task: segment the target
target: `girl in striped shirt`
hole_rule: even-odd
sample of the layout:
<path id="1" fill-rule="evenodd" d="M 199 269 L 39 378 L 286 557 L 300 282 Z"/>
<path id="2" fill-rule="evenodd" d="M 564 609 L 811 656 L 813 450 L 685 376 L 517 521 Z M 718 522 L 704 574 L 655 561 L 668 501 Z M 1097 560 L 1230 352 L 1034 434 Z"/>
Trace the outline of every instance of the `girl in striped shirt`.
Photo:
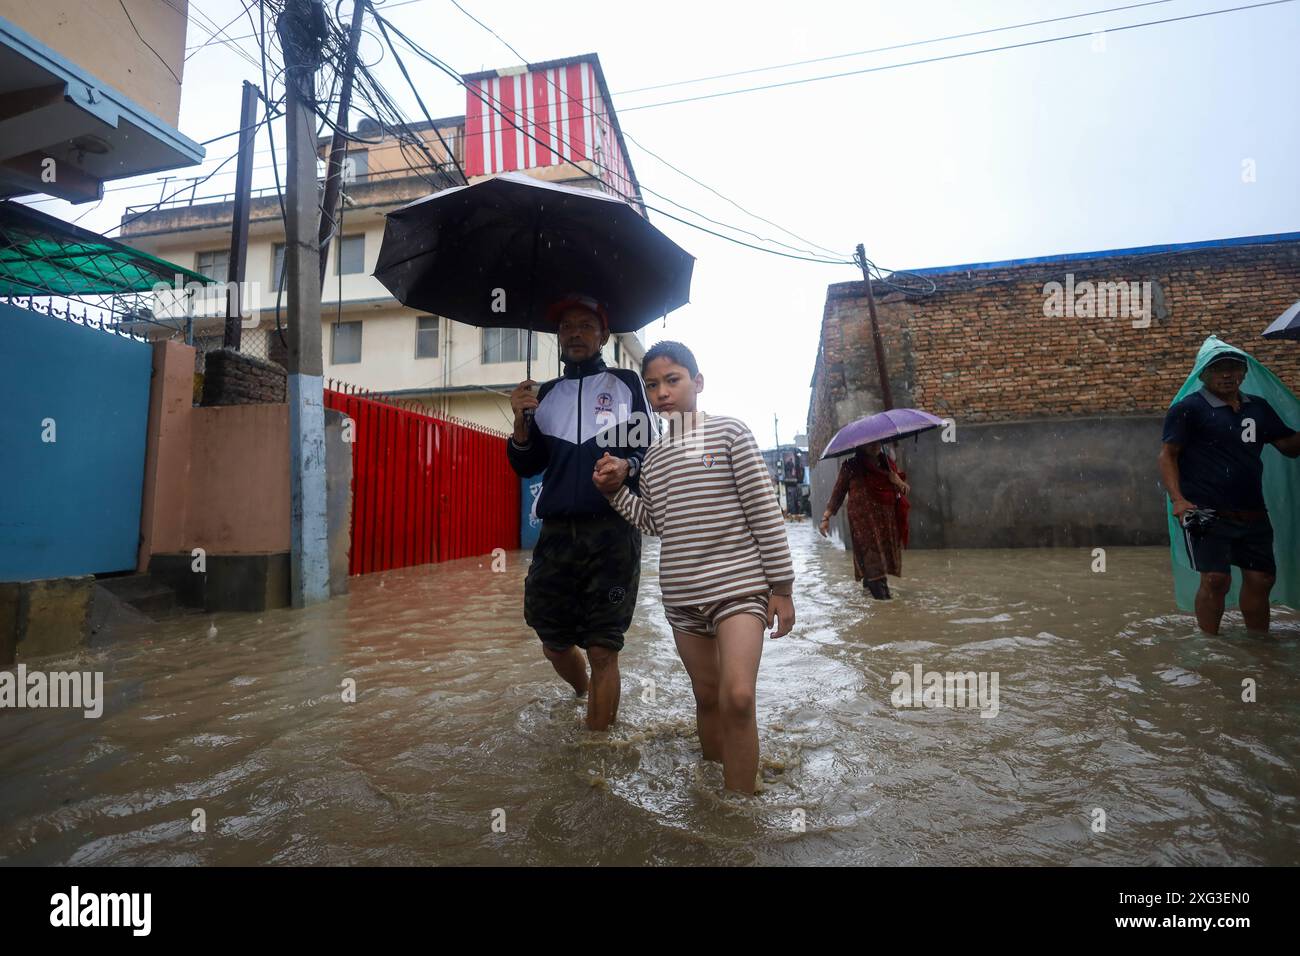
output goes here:
<path id="1" fill-rule="evenodd" d="M 736 418 L 708 415 L 697 409 L 697 397 L 704 383 L 692 352 L 679 342 L 659 342 L 644 355 L 642 375 L 654 411 L 668 420 L 669 428 L 647 450 L 639 471 L 639 495 L 621 484 L 625 470 L 618 459 L 606 453 L 597 463 L 592 479 L 617 512 L 644 533 L 661 537 L 660 582 L 666 615 L 695 693 L 698 730 L 705 760 L 722 761 L 726 789 L 752 794 L 756 791 L 759 753 L 755 700 L 756 684 L 765 627 L 774 628 L 773 639 L 786 635 L 794 624 L 793 568 L 781 512 L 768 470 L 748 427 Z"/>

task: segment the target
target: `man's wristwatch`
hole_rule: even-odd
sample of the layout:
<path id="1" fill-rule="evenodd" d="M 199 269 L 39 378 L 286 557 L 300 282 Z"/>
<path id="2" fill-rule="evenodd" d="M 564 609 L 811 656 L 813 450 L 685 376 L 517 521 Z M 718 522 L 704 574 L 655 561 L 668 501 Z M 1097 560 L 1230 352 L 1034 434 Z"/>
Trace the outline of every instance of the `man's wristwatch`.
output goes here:
<path id="1" fill-rule="evenodd" d="M 639 472 L 640 464 L 639 460 L 635 458 L 627 458 L 628 470 L 627 479 L 632 479 L 636 477 Z"/>

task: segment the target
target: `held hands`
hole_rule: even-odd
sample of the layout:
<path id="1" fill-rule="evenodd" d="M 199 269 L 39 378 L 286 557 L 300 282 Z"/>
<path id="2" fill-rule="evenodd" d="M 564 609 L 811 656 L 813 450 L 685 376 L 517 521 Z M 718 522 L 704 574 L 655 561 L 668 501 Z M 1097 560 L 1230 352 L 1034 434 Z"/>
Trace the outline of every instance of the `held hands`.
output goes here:
<path id="1" fill-rule="evenodd" d="M 910 486 L 906 481 L 892 473 L 891 478 L 892 482 L 896 490 L 903 496 L 907 496 L 910 490 Z"/>
<path id="2" fill-rule="evenodd" d="M 767 625 L 768 629 L 777 628 L 770 636 L 771 639 L 776 639 L 784 636 L 790 632 L 795 622 L 795 613 L 792 595 L 769 595 L 767 614 L 768 620 Z M 776 622 L 779 618 L 779 627 L 776 627 Z"/>
<path id="3" fill-rule="evenodd" d="M 1196 510 L 1196 506 L 1185 499 L 1180 498 L 1173 501 L 1173 513 L 1175 517 L 1180 519 L 1187 511 Z"/>
<path id="4" fill-rule="evenodd" d="M 615 495 L 626 479 L 629 469 L 628 460 L 614 456 L 606 452 L 597 462 L 593 474 L 593 480 L 598 490 L 607 496 Z"/>
<path id="5" fill-rule="evenodd" d="M 818 532 L 824 537 L 829 537 L 829 526 L 830 516 L 828 513 L 824 513 L 818 527 Z"/>

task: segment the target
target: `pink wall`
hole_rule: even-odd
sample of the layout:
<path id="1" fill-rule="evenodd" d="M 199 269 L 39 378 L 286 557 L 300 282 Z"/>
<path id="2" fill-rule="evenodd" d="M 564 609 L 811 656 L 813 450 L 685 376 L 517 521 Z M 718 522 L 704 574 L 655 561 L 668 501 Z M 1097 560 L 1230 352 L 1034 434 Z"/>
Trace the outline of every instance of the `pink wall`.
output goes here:
<path id="1" fill-rule="evenodd" d="M 288 408 L 285 404 L 226 406 L 193 408 L 194 349 L 172 341 L 154 344 L 153 381 L 150 398 L 138 571 L 147 570 L 150 554 L 185 552 L 201 546 L 210 554 L 249 554 L 290 550 Z"/>
<path id="2" fill-rule="evenodd" d="M 288 551 L 290 547 L 290 468 L 288 404 L 263 404 L 193 408 L 190 498 L 188 516 L 189 547 L 201 547 L 216 554 L 244 554 Z"/>

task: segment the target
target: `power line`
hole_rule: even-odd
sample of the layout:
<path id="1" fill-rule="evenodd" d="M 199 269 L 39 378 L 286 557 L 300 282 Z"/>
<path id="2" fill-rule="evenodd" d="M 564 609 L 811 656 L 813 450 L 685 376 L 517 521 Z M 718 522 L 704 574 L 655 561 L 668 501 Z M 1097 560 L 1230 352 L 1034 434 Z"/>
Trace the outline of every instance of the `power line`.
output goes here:
<path id="1" fill-rule="evenodd" d="M 917 40 L 869 49 L 765 66 L 617 91 L 611 95 L 618 96 L 776 70 L 783 69 L 937 43 L 1071 20 L 1167 3 L 1173 0 L 1149 0 L 1143 2 L 1064 16 L 1025 22 L 944 36 Z"/>
<path id="2" fill-rule="evenodd" d="M 179 85 L 181 83 L 181 79 L 162 56 L 156 50 L 141 34 L 123 0 L 118 0 L 120 5 L 138 39 L 145 45 L 164 66 Z"/>
<path id="3" fill-rule="evenodd" d="M 746 215 L 763 222 L 800 241 L 835 256 L 842 256 L 843 254 L 802 237 L 772 221 L 749 211 L 733 200 L 672 164 L 651 150 L 625 130 L 619 129 L 623 136 L 634 143 L 645 152 L 666 166 L 727 202 Z M 481 21 L 467 10 L 456 0 L 449 0 L 453 5 L 482 28 L 491 34 L 525 64 L 529 59 L 486 24 Z M 728 228 L 736 228 L 709 218 L 647 187 L 642 188 L 680 208 L 686 209 L 717 225 L 722 225 Z M 751 236 L 792 249 L 796 248 L 776 240 L 767 240 L 750 231 L 737 229 Z M 588 107 L 582 107 L 594 120 L 598 115 Z M 546 82 L 561 92 L 556 84 L 547 77 Z M 1168 2 L 1168 0 L 1156 0 L 1156 2 Z M 808 252 L 812 250 L 797 250 Z"/>
<path id="4" fill-rule="evenodd" d="M 771 89 L 795 86 L 815 82 L 890 70 L 1030 47 L 1094 36 L 1098 33 L 1115 33 L 1141 28 L 1266 7 L 1294 2 L 1296 0 L 1268 0 L 1264 2 L 1109 28 L 1105 30 L 1053 37 L 994 47 L 850 71 L 694 96 L 624 108 L 623 113 L 639 110 L 699 101 Z"/>
<path id="5" fill-rule="evenodd" d="M 189 9 L 193 11 L 193 17 L 191 22 L 188 12 L 177 6 L 174 0 L 161 0 L 195 26 L 208 34 L 204 42 L 195 46 L 187 48 L 182 62 L 186 62 L 197 52 L 215 42 L 228 47 L 256 68 L 256 63 L 246 51 L 231 39 L 218 39 L 234 20 L 222 27 L 217 25 L 216 21 L 203 12 L 194 2 L 189 2 Z M 239 1 L 244 5 L 244 0 Z"/>
<path id="6" fill-rule="evenodd" d="M 393 9 L 422 1 L 420 0 L 398 0 L 398 2 L 388 3 L 381 3 L 382 8 L 386 10 Z M 232 42 L 247 39 L 256 39 L 258 35 L 256 32 L 229 38 Z M 193 47 L 187 47 L 187 50 L 192 49 L 197 49 L 205 44 L 200 44 Z M 266 0 L 259 0 L 259 3 L 264 3 Z"/>
<path id="7" fill-rule="evenodd" d="M 188 189 L 193 189 L 213 176 L 232 159 L 239 155 L 236 153 L 226 158 L 221 165 L 205 176 L 189 185 L 182 188 L 135 215 L 125 219 L 105 232 L 105 236 L 112 232 L 119 230 L 151 211 L 160 207 L 166 202 Z M 269 124 L 271 113 L 269 109 L 267 115 L 258 125 Z"/>
<path id="8" fill-rule="evenodd" d="M 446 153 L 454 164 L 462 182 L 469 182 L 460 163 L 456 158 L 453 151 L 447 145 L 419 94 L 418 90 L 389 36 L 385 22 L 378 14 L 374 7 L 373 3 L 367 0 L 367 4 L 370 8 L 379 26 L 399 68 L 411 89 L 422 111 Z"/>
<path id="9" fill-rule="evenodd" d="M 208 38 L 201 44 L 188 50 L 184 57 L 185 63 L 201 50 L 216 42 L 233 50 L 256 68 L 257 62 L 226 33 L 227 29 L 243 16 L 247 6 L 244 0 L 240 0 L 243 9 L 233 18 L 223 26 L 216 28 L 216 32 L 211 32 Z M 194 11 L 196 18 L 202 17 L 205 22 L 195 24 L 210 32 L 217 22 L 206 14 L 191 0 L 189 7 Z"/>
<path id="10" fill-rule="evenodd" d="M 499 116 L 507 123 L 527 137 L 535 141 L 540 145 L 545 145 L 538 138 L 534 136 L 525 129 L 505 116 L 501 108 L 504 104 L 489 96 L 495 102 L 489 103 L 479 91 L 471 89 L 458 74 L 445 64 L 440 61 L 435 57 L 420 48 L 394 26 L 393 29 L 407 44 L 419 54 L 428 59 L 440 68 L 452 75 L 454 79 L 472 93 L 480 98 L 486 105 L 493 106 Z M 832 260 L 828 260 L 823 257 L 817 256 L 810 256 L 792 255 L 763 247 L 744 242 L 699 225 L 680 218 L 655 207 L 646 206 L 645 208 L 650 209 L 673 220 L 684 224 L 716 236 L 756 250 L 768 252 L 777 255 L 784 255 L 792 258 L 801 259 L 807 261 L 824 262 L 838 264 L 852 264 L 849 260 L 840 259 Z M 800 252 L 811 252 L 811 250 L 806 250 L 798 249 L 786 243 L 760 236 L 749 230 L 718 221 L 707 216 L 664 195 L 653 190 L 648 187 L 640 186 L 647 192 L 660 198 L 680 208 L 709 222 L 753 237 L 762 241 L 767 242 Z M 508 48 L 515 56 L 528 63 L 527 58 L 489 27 L 471 14 L 455 0 L 450 0 L 454 5 L 477 24 L 481 27 L 489 32 Z M 611 184 L 607 183 L 589 172 L 578 164 L 564 157 L 562 153 L 557 153 L 560 157 L 590 178 L 604 185 L 614 188 Z M 562 145 L 572 149 L 572 144 L 565 142 L 563 137 L 557 131 L 554 134 L 556 140 Z M 616 176 L 618 175 L 616 172 L 598 161 L 593 159 L 593 164 Z M 634 201 L 630 197 L 615 188 L 614 190 L 617 194 L 630 203 Z M 593 111 L 585 107 L 580 107 L 585 110 L 589 116 L 596 118 L 597 114 Z M 763 220 L 784 232 L 788 231 L 767 220 Z M 547 82 L 554 86 L 553 82 L 547 79 Z M 826 247 L 820 247 L 827 251 L 831 251 Z M 834 255 L 843 255 L 840 253 L 831 253 Z M 733 202 L 734 205 L 745 210 Z M 818 245 L 814 243 L 808 243 L 811 245 Z M 380 19 L 376 12 L 376 18 Z M 808 242 L 802 239 L 799 241 Z M 796 235 L 795 238 L 801 238 Z"/>

